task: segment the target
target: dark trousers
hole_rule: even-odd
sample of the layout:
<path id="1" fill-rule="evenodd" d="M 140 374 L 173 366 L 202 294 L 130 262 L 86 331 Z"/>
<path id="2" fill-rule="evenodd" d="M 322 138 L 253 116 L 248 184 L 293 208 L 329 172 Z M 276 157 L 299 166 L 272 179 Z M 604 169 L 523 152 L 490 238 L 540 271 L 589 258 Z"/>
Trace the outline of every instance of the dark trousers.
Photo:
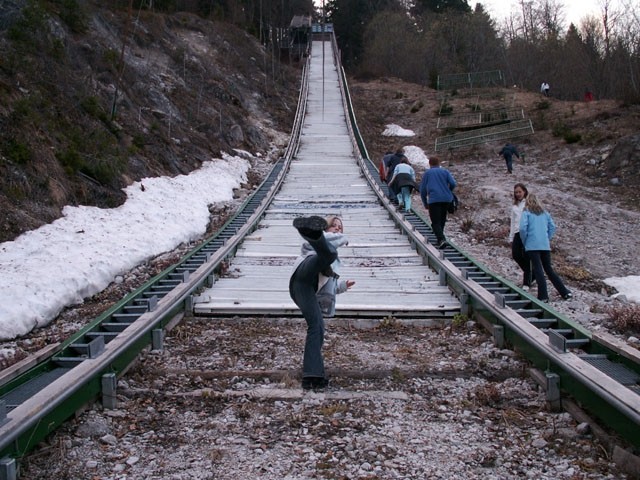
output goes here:
<path id="1" fill-rule="evenodd" d="M 523 271 L 523 278 L 522 285 L 531 286 L 532 280 L 532 273 L 531 262 L 520 237 L 519 233 L 516 233 L 511 244 L 512 250 L 512 257 Z"/>
<path id="2" fill-rule="evenodd" d="M 317 300 L 316 294 L 318 287 L 318 277 L 320 272 L 327 269 L 338 256 L 336 249 L 326 239 L 323 235 L 317 240 L 304 239 L 312 246 L 316 253 L 308 256 L 297 268 L 291 277 L 289 285 L 290 296 L 299 308 L 307 324 L 307 330 L 303 360 L 303 377 L 325 377 L 325 372 L 322 351 L 325 327 L 321 310 Z"/>
<path id="3" fill-rule="evenodd" d="M 447 211 L 449 203 L 447 202 L 437 202 L 428 204 L 429 210 L 429 215 L 434 233 L 436 235 L 437 243 L 445 241 L 444 230 L 447 218 Z"/>
<path id="4" fill-rule="evenodd" d="M 540 300 L 548 300 L 548 294 L 547 285 L 545 277 L 545 273 L 555 288 L 561 296 L 567 295 L 569 291 L 564 284 L 561 278 L 554 271 L 551 264 L 551 252 L 546 250 L 531 250 L 526 253 L 528 254 L 532 264 L 534 277 L 537 283 L 537 298 Z"/>
<path id="5" fill-rule="evenodd" d="M 399 193 L 400 193 L 398 189 L 396 187 L 397 182 L 394 182 L 394 184 L 387 184 L 388 188 L 388 195 L 390 199 L 395 200 L 396 200 Z"/>
<path id="6" fill-rule="evenodd" d="M 509 173 L 511 173 L 513 169 L 513 159 L 512 155 L 508 154 L 504 156 L 507 168 Z"/>

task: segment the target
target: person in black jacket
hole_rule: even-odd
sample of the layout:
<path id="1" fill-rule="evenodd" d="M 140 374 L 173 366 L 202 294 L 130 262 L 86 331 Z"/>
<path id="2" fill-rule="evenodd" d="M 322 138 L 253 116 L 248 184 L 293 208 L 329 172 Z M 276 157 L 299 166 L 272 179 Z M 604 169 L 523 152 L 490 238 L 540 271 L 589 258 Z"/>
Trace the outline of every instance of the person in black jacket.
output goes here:
<path id="1" fill-rule="evenodd" d="M 411 212 L 411 194 L 413 189 L 418 190 L 420 189 L 416 183 L 415 171 L 411 166 L 407 158 L 403 157 L 400 163 L 395 168 L 392 176 L 388 183 L 389 187 L 399 192 L 397 196 L 398 205 L 400 208 L 404 207 L 406 213 Z"/>
<path id="2" fill-rule="evenodd" d="M 394 172 L 395 168 L 402 160 L 405 156 L 401 147 L 392 155 L 388 157 L 385 165 L 385 177 L 388 182 L 390 182 Z M 389 183 L 388 184 L 389 197 L 392 201 L 396 201 L 397 197 L 400 192 L 399 190 Z"/>
<path id="3" fill-rule="evenodd" d="M 506 164 L 508 173 L 512 173 L 513 169 L 513 158 L 514 154 L 519 160 L 520 156 L 517 149 L 513 144 L 507 143 L 498 153 L 498 155 L 502 155 L 504 157 Z"/>

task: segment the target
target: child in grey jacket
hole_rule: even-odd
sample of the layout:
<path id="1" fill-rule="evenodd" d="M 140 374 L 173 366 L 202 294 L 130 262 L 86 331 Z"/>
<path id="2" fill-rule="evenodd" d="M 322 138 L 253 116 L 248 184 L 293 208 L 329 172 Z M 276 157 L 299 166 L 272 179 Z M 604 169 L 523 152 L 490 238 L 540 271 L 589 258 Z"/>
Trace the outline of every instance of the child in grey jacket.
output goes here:
<path id="1" fill-rule="evenodd" d="M 341 267 L 341 262 L 338 256 L 335 261 L 331 264 L 331 268 L 319 274 L 317 296 L 318 301 L 324 316 L 332 318 L 335 314 L 335 296 L 345 292 L 356 282 L 339 280 L 339 274 Z M 327 241 L 337 250 L 339 247 L 348 245 L 348 239 L 342 232 L 342 220 L 338 217 L 332 216 L 327 219 L 328 226 L 323 234 Z M 307 256 L 315 253 L 315 251 L 309 243 L 305 241 L 301 247 L 301 253 L 294 266 L 294 270 Z"/>

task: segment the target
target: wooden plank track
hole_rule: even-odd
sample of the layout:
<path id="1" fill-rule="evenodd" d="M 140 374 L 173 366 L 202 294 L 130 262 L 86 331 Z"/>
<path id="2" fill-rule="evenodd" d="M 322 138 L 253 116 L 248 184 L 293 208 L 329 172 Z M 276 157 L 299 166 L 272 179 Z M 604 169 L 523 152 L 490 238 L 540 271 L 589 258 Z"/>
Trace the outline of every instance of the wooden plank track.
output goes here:
<path id="1" fill-rule="evenodd" d="M 331 42 L 314 41 L 311 60 L 309 94 L 299 149 L 283 185 L 259 226 L 243 243 L 225 273 L 218 278 L 212 287 L 204 291 L 195 299 L 194 313 L 200 315 L 232 314 L 299 315 L 299 311 L 289 296 L 288 285 L 293 263 L 299 253 L 302 240 L 292 225 L 293 218 L 302 215 L 338 215 L 342 216 L 349 245 L 340 249 L 342 264 L 341 278 L 356 280 L 355 288 L 337 298 L 337 316 L 373 316 L 449 317 L 460 312 L 460 303 L 447 286 L 440 285 L 439 276 L 425 265 L 422 258 L 411 245 L 407 236 L 401 233 L 362 174 L 354 153 L 342 100 L 337 71 L 329 52 Z"/>

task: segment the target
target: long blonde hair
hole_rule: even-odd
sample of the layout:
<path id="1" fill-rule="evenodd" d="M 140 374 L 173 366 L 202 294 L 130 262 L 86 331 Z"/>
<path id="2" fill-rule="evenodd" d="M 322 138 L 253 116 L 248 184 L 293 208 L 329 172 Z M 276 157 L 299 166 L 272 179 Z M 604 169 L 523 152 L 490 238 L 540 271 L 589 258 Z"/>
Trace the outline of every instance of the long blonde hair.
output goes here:
<path id="1" fill-rule="evenodd" d="M 534 214 L 539 215 L 544 212 L 544 208 L 542 204 L 538 199 L 536 195 L 530 192 L 526 198 L 525 209 L 529 211 Z"/>

